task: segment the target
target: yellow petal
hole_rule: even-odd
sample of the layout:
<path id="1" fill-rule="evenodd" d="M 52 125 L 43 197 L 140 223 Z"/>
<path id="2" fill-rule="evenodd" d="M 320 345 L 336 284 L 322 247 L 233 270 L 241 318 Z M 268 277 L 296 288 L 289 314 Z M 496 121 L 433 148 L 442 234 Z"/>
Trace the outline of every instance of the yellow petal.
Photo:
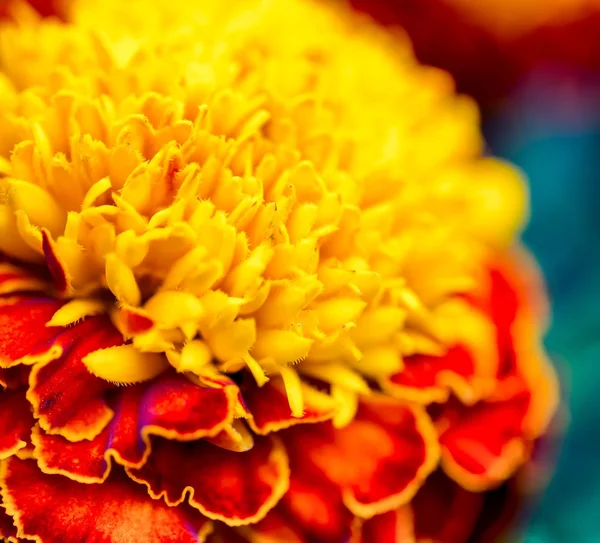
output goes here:
<path id="1" fill-rule="evenodd" d="M 144 308 L 153 320 L 162 327 L 167 328 L 176 328 L 181 326 L 186 323 L 198 321 L 202 316 L 204 312 L 204 307 L 200 299 L 193 295 L 188 293 L 176 291 L 160 291 L 149 299 Z"/>
<path id="2" fill-rule="evenodd" d="M 294 369 L 287 366 L 280 366 L 279 371 L 284 383 L 285 389 L 292 415 L 297 418 L 301 418 L 304 414 L 304 402 L 302 390 L 302 384 L 299 375 Z"/>
<path id="3" fill-rule="evenodd" d="M 52 318 L 45 326 L 51 327 L 53 326 L 64 327 L 72 324 L 87 317 L 103 313 L 107 308 L 107 304 L 99 300 L 83 298 L 70 301 L 55 312 Z"/>
<path id="4" fill-rule="evenodd" d="M 273 359 L 276 364 L 289 364 L 297 362 L 305 358 L 310 350 L 313 340 L 299 335 L 293 331 L 276 329 L 266 330 L 260 329 L 256 341 L 252 349 L 252 354 L 256 359 L 269 358 Z"/>
<path id="5" fill-rule="evenodd" d="M 141 352 L 132 345 L 122 345 L 92 352 L 81 360 L 88 370 L 95 376 L 114 383 L 130 384 L 145 381 L 153 378 L 162 373 L 169 365 L 166 357 L 162 354 Z"/>
<path id="6" fill-rule="evenodd" d="M 134 275 L 133 271 L 128 267 L 118 258 L 116 254 L 109 254 L 106 258 L 106 278 L 107 286 L 115 296 L 121 303 L 134 306 L 138 306 L 141 301 L 141 293 Z"/>

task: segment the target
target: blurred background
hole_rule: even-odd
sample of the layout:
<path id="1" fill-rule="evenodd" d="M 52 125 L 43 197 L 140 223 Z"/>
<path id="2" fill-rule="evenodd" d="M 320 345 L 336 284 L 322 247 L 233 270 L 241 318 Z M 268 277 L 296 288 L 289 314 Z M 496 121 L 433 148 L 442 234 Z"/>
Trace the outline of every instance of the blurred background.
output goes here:
<path id="1" fill-rule="evenodd" d="M 531 220 L 523 238 L 542 266 L 553 305 L 553 323 L 547 338 L 547 347 L 561 374 L 564 385 L 565 413 L 569 426 L 561 441 L 552 481 L 529 520 L 525 539 L 526 543 L 599 543 L 600 537 L 596 523 L 600 505 L 600 464 L 597 460 L 599 440 L 595 432 L 600 426 L 600 251 L 600 145 L 600 0 L 349 0 L 353 7 L 370 15 L 387 25 L 400 25 L 408 32 L 420 61 L 446 69 L 454 75 L 459 91 L 475 97 L 482 111 L 482 121 L 489 151 L 520 166 L 530 180 Z M 60 0 L 29 0 L 44 15 L 60 13 Z M 0 16 L 6 15 L 4 0 L 0 0 Z"/>

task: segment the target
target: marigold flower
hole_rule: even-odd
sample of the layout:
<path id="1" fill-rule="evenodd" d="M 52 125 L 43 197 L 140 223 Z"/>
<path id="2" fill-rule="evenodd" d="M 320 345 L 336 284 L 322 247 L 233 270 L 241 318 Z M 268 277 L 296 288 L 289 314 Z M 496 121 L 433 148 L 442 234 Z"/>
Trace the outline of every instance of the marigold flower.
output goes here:
<path id="1" fill-rule="evenodd" d="M 207 2 L 83 0 L 70 6 L 69 24 L 41 19 L 21 3 L 0 29 L 0 385 L 0 490 L 3 500 L 0 534 L 10 541 L 166 543 L 256 541 L 341 543 L 352 539 L 366 543 L 468 537 L 475 525 L 478 505 L 457 520 L 429 522 L 430 504 L 481 503 L 486 491 L 505 483 L 522 467 L 553 413 L 557 399 L 555 378 L 540 346 L 545 310 L 530 263 L 513 245 L 527 210 L 521 176 L 508 165 L 483 156 L 477 109 L 470 99 L 454 96 L 449 75 L 417 64 L 407 43 L 337 5 L 328 8 L 308 0 Z"/>
<path id="2" fill-rule="evenodd" d="M 565 66 L 570 69 L 600 69 L 600 47 L 597 38 L 600 31 L 600 2 L 596 0 L 551 0 L 542 2 L 535 0 L 492 0 L 484 2 L 475 0 L 349 0 L 355 8 L 370 14 L 383 23 L 403 26 L 413 42 L 419 61 L 449 70 L 456 79 L 459 91 L 472 94 L 484 108 L 492 107 L 512 90 L 522 76 L 541 66 Z"/>

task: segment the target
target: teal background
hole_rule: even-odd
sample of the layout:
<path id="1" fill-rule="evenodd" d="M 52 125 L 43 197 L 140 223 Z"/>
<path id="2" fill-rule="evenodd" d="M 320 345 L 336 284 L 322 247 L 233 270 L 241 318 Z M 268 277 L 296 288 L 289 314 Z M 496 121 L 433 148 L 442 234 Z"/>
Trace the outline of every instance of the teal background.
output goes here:
<path id="1" fill-rule="evenodd" d="M 529 543 L 600 543 L 600 453 L 600 214 L 600 83 L 588 74 L 571 74 L 555 71 L 546 71 L 531 77 L 506 105 L 486 122 L 485 131 L 491 152 L 512 161 L 522 168 L 529 177 L 531 196 L 531 220 L 523 239 L 536 256 L 545 274 L 553 308 L 553 323 L 546 340 L 546 345 L 562 377 L 566 406 L 570 424 L 563 440 L 554 475 L 530 522 L 525 541 Z"/>

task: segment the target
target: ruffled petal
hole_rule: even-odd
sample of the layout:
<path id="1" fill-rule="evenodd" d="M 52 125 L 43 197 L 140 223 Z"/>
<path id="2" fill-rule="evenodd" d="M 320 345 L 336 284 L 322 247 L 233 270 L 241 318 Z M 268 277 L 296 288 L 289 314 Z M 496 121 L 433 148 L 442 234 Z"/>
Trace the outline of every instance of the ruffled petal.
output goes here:
<path id="1" fill-rule="evenodd" d="M 102 485 L 83 485 L 60 476 L 43 474 L 32 460 L 21 460 L 12 458 L 2 464 L 0 471 L 3 498 L 8 511 L 14 518 L 19 537 L 30 537 L 41 543 L 79 543 L 83 541 L 96 541 L 106 543 L 194 543 L 205 538 L 210 530 L 210 521 L 188 506 L 170 508 L 164 502 L 150 499 L 142 488 L 128 480 L 122 473 L 115 473 Z"/>
<path id="2" fill-rule="evenodd" d="M 197 386 L 181 375 L 171 375 L 152 382 L 119 389 L 113 405 L 115 415 L 103 431 L 91 440 L 72 442 L 60 435 L 49 435 L 38 427 L 34 430 L 32 438 L 35 449 L 34 453 L 40 467 L 46 473 L 61 474 L 82 483 L 103 482 L 110 473 L 112 458 L 118 463 L 130 467 L 141 467 L 150 453 L 150 434 L 178 440 L 193 440 L 215 435 L 232 420 L 237 387 L 209 388 Z"/>
<path id="3" fill-rule="evenodd" d="M 112 325 L 106 316 L 90 317 L 79 324 L 65 330 L 53 340 L 53 347 L 59 353 L 51 359 L 35 365 L 29 379 L 30 386 L 27 396 L 33 406 L 35 415 L 41 426 L 47 433 L 62 435 L 72 441 L 91 439 L 98 435 L 114 415 L 103 397 L 106 391 L 113 387 L 110 383 L 91 375 L 81 361 L 90 352 L 122 344 L 123 340 L 121 335 Z"/>
<path id="4" fill-rule="evenodd" d="M 279 441 L 270 437 L 256 438 L 253 448 L 246 452 L 241 453 L 224 450 L 202 440 L 188 443 L 181 443 L 158 438 L 153 441 L 153 450 L 144 466 L 139 469 L 127 469 L 131 478 L 148 486 L 150 495 L 155 498 L 163 497 L 168 504 L 172 506 L 182 503 L 187 493 L 189 503 L 207 517 L 222 521 L 232 527 L 252 523 L 262 519 L 277 503 L 289 488 L 289 467 L 286 452 Z"/>
<path id="5" fill-rule="evenodd" d="M 439 459 L 439 449 L 436 432 L 430 419 L 422 408 L 381 396 L 373 396 L 362 400 L 357 414 L 352 423 L 342 429 L 334 429 L 330 423 L 294 428 L 285 435 L 287 449 L 301 451 L 301 461 L 310 463 L 330 480 L 341 488 L 345 504 L 355 515 L 366 518 L 394 509 L 408 502 L 416 492 L 430 472 L 436 467 Z"/>
<path id="6" fill-rule="evenodd" d="M 0 366 L 7 367 L 17 364 L 29 364 L 54 358 L 59 355 L 53 341 L 62 330 L 52 327 L 46 327 L 46 323 L 50 321 L 53 314 L 63 305 L 58 301 L 48 298 L 26 297 L 18 297 L 0 298 Z"/>
<path id="7" fill-rule="evenodd" d="M 402 371 L 391 376 L 384 386 L 385 389 L 396 397 L 425 404 L 447 401 L 451 391 L 463 398 L 468 399 L 474 395 L 471 383 L 476 374 L 476 365 L 472 353 L 464 345 L 458 345 L 449 349 L 443 356 L 415 355 L 405 358 Z"/>
<path id="8" fill-rule="evenodd" d="M 446 476 L 442 471 L 436 471 L 427 481 L 410 504 L 413 520 L 415 540 L 425 542 L 466 543 L 472 534 L 479 517 L 485 498 L 485 494 L 468 492 Z"/>
<path id="9" fill-rule="evenodd" d="M 309 424 L 332 419 L 336 412 L 336 405 L 329 395 L 321 393 L 302 381 L 301 385 L 304 404 L 304 414 L 300 417 L 293 417 L 283 382 L 281 378 L 275 377 L 262 387 L 253 386 L 243 390 L 243 396 L 246 404 L 253 417 L 249 418 L 248 423 L 256 433 L 263 435 L 284 429 L 297 424 Z"/>
<path id="10" fill-rule="evenodd" d="M 23 391 L 5 391 L 0 393 L 0 459 L 5 459 L 27 446 L 29 438 L 34 422 L 29 403 L 26 399 Z"/>

